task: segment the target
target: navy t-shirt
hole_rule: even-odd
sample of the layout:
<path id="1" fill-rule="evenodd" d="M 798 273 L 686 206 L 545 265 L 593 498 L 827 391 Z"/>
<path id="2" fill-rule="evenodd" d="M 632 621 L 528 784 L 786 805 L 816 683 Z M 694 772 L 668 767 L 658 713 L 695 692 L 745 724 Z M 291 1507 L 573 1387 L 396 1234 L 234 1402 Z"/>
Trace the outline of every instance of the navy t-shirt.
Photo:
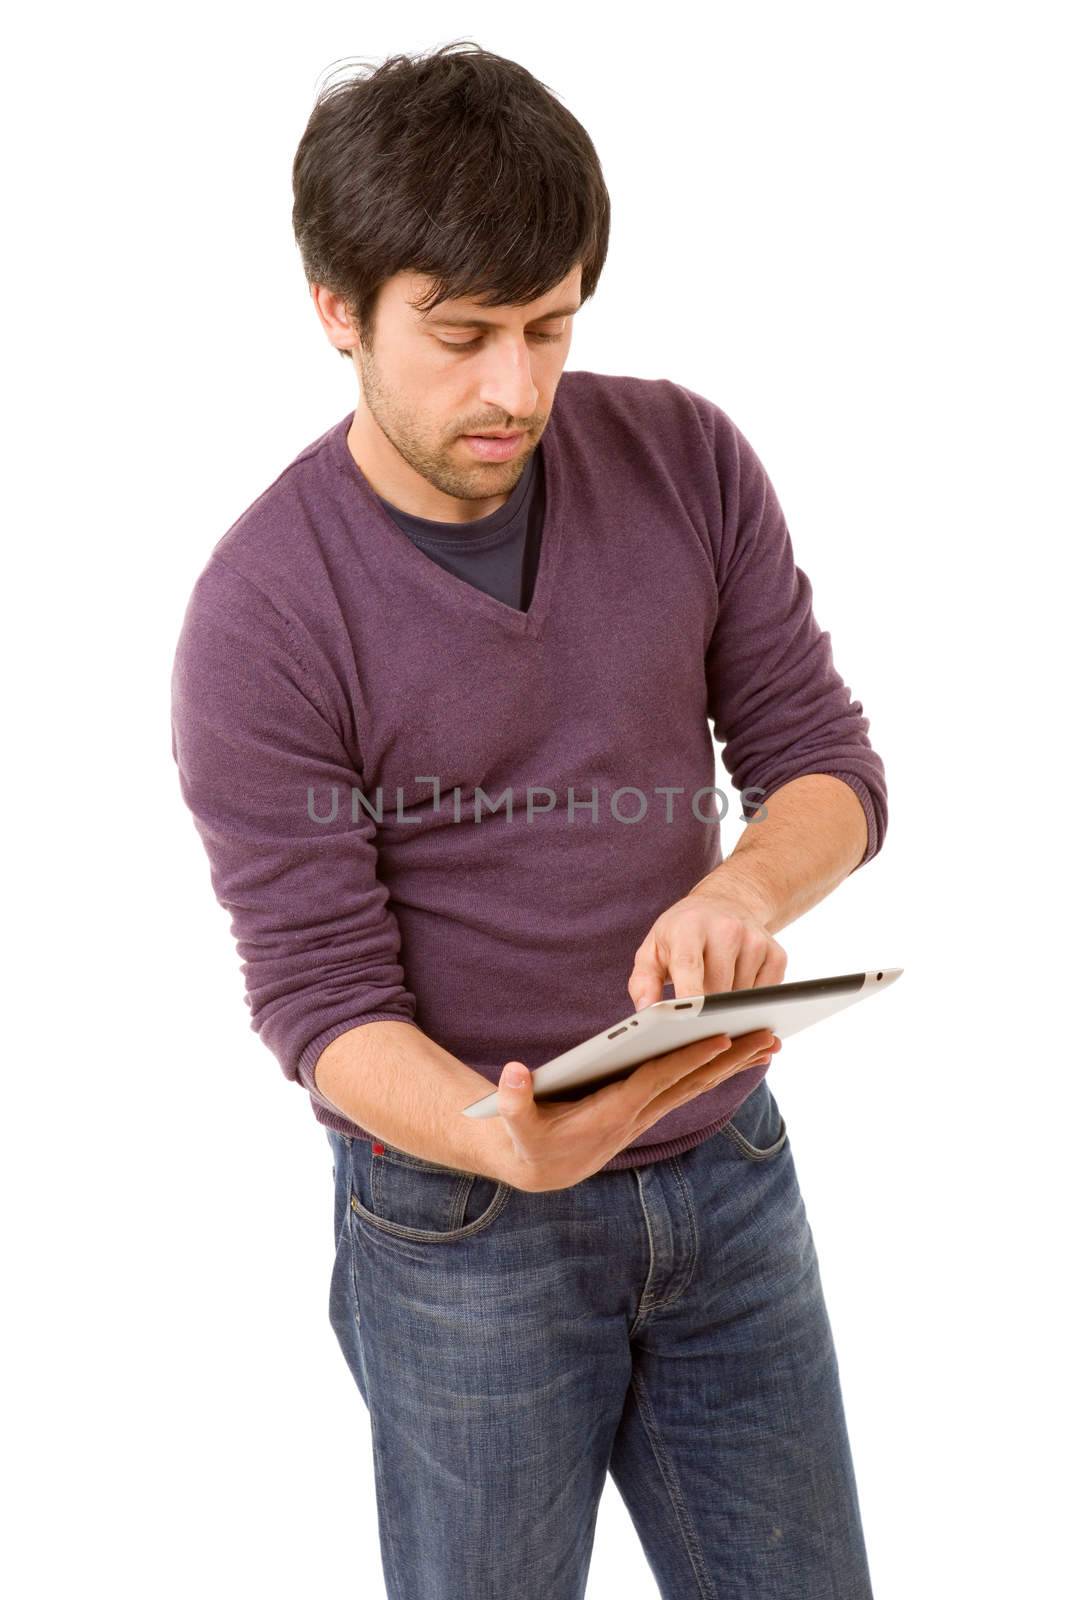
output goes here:
<path id="1" fill-rule="evenodd" d="M 377 498 L 395 522 L 425 554 L 450 572 L 519 611 L 527 610 L 536 578 L 544 511 L 544 476 L 540 442 L 507 500 L 491 514 L 472 521 L 456 523 L 428 519 L 405 512 L 378 494 Z"/>

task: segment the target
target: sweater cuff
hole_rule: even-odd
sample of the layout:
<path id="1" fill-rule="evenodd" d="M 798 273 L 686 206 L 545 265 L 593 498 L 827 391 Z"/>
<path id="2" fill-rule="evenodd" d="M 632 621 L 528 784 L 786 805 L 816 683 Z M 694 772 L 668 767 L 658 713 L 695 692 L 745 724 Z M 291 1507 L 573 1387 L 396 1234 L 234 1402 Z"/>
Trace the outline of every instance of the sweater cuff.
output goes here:
<path id="1" fill-rule="evenodd" d="M 851 772 L 841 772 L 827 771 L 825 775 L 832 776 L 847 784 L 856 794 L 862 804 L 867 822 L 868 835 L 866 848 L 862 857 L 846 876 L 850 876 L 876 854 L 879 847 L 878 826 L 877 817 L 869 789 L 864 781 Z"/>

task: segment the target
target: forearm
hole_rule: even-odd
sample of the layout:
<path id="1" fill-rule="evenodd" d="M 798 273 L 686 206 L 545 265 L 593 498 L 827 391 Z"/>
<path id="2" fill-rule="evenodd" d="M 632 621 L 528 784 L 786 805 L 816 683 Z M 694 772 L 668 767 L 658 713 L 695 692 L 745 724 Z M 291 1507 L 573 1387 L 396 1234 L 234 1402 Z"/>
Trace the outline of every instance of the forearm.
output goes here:
<path id="1" fill-rule="evenodd" d="M 324 1049 L 316 1064 L 315 1081 L 320 1093 L 348 1118 L 386 1143 L 441 1165 L 506 1181 L 515 1149 L 501 1118 L 471 1119 L 461 1116 L 462 1108 L 493 1088 L 485 1078 L 435 1043 L 414 1024 L 377 1020 L 360 1025 L 339 1036 Z"/>
<path id="2" fill-rule="evenodd" d="M 808 774 L 791 781 L 765 800 L 766 818 L 747 824 L 733 852 L 690 892 L 726 895 L 743 905 L 768 932 L 775 933 L 809 910 L 842 882 L 865 855 L 869 831 L 864 808 L 854 790 L 837 778 L 823 774 Z"/>

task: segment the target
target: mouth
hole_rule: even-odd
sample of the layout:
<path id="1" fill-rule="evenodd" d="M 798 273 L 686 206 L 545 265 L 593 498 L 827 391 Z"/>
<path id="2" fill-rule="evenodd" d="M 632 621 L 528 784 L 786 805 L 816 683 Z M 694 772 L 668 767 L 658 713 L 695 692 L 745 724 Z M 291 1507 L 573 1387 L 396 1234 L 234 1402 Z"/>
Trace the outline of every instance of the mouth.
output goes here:
<path id="1" fill-rule="evenodd" d="M 483 460 L 492 461 L 503 461 L 512 458 L 517 452 L 525 437 L 525 432 L 517 431 L 509 434 L 493 433 L 460 436 L 474 455 Z"/>

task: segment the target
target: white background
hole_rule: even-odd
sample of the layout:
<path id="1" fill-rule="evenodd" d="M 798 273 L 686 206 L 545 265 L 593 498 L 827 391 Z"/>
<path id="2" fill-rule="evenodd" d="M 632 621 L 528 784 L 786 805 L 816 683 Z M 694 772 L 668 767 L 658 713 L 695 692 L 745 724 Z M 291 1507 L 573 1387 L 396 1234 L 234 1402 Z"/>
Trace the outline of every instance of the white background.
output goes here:
<path id="1" fill-rule="evenodd" d="M 9 948 L 3 1141 L 6 1589 L 24 1600 L 100 1590 L 118 1597 L 382 1595 L 368 1421 L 326 1317 L 333 1244 L 330 1151 L 307 1100 L 249 1028 L 236 952 L 170 758 L 169 671 L 188 591 L 218 538 L 296 453 L 357 403 L 356 381 L 318 328 L 289 226 L 291 160 L 324 73 L 341 59 L 423 51 L 463 36 L 520 61 L 560 96 L 594 138 L 613 200 L 611 247 L 599 289 L 577 317 L 568 367 L 676 379 L 717 401 L 746 433 L 772 476 L 841 674 L 863 706 L 888 773 L 890 826 L 884 852 L 780 937 L 794 978 L 900 963 L 906 974 L 886 997 L 782 1047 L 770 1079 L 789 1126 L 837 1344 L 875 1592 L 880 1600 L 1051 1593 L 1062 1566 L 1061 1230 L 1060 825 L 1064 384 L 1061 89 L 1049 6 L 657 5 L 635 32 L 619 12 L 410 4 L 400 9 L 321 3 L 310 12 L 259 5 L 58 7 L 9 33 L 4 102 L 8 538 L 6 544 Z M 657 1589 L 611 1480 L 602 1500 L 588 1596 L 651 1600 Z"/>

